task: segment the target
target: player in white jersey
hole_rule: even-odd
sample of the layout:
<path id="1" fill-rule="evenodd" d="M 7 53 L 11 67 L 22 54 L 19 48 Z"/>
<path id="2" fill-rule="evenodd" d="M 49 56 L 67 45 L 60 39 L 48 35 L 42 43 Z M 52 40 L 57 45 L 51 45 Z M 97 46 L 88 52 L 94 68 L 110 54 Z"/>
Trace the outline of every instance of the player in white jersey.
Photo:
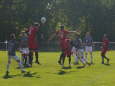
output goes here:
<path id="1" fill-rule="evenodd" d="M 28 41 L 28 36 L 27 35 L 23 30 L 20 35 L 20 50 L 22 57 L 22 62 L 25 67 L 30 67 L 29 60 L 29 54 Z"/>
<path id="2" fill-rule="evenodd" d="M 87 32 L 84 39 L 85 49 L 85 56 L 87 60 L 88 58 L 87 57 L 89 52 L 90 55 L 90 64 L 93 64 L 93 58 L 92 54 L 93 50 L 93 40 L 91 35 L 90 32 Z"/>

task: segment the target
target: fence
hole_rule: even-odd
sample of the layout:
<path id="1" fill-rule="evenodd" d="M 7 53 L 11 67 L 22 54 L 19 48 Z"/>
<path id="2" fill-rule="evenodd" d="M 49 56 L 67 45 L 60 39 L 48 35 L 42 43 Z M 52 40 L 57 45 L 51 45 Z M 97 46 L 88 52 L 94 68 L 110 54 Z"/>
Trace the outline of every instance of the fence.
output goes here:
<path id="1" fill-rule="evenodd" d="M 49 44 L 45 42 L 41 42 L 39 45 L 39 50 L 42 51 L 59 51 L 60 49 L 59 50 L 59 46 L 58 42 L 54 42 L 50 43 Z M 8 41 L 4 41 L 6 42 L 0 42 L 0 50 L 2 51 L 3 50 L 7 50 L 8 45 Z M 103 42 L 94 42 L 94 50 L 100 50 L 102 43 Z M 110 42 L 109 47 L 110 50 L 115 50 L 115 42 Z"/>

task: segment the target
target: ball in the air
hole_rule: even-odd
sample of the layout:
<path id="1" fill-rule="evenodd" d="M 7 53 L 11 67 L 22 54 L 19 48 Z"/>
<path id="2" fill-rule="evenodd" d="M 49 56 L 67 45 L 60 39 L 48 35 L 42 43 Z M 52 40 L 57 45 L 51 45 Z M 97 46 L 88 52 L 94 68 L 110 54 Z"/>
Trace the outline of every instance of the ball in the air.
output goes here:
<path id="1" fill-rule="evenodd" d="M 41 17 L 41 23 L 43 23 L 43 25 L 46 21 L 46 17 Z"/>

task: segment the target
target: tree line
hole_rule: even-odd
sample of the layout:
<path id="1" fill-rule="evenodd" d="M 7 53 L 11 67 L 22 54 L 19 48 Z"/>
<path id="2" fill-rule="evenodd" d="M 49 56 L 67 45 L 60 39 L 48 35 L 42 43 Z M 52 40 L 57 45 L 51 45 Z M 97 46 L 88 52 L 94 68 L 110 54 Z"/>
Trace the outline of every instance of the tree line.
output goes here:
<path id="1" fill-rule="evenodd" d="M 84 35 L 86 31 L 91 31 L 92 35 L 94 36 L 94 40 L 99 41 L 100 41 L 103 34 L 106 33 L 109 35 L 111 41 L 115 41 L 114 36 L 115 28 L 115 0 L 0 0 L 0 41 L 3 41 L 7 39 L 9 35 L 9 33 L 14 32 L 17 34 L 24 28 L 26 27 L 27 29 L 34 21 L 40 22 L 40 18 L 43 16 L 45 16 L 47 18 L 47 22 L 41 27 L 40 33 L 44 34 L 44 40 L 48 40 L 47 39 L 51 33 L 58 29 L 60 24 L 64 24 L 65 25 L 67 29 L 73 30 L 80 29 L 82 30 L 82 36 Z M 40 39 L 39 36 L 38 39 Z"/>

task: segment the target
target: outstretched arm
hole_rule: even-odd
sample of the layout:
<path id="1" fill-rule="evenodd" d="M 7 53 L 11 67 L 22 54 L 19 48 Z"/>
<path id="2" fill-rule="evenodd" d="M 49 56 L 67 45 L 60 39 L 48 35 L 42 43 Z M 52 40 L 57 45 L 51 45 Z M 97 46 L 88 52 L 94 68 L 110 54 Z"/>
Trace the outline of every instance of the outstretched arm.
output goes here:
<path id="1" fill-rule="evenodd" d="M 75 30 L 77 31 L 69 31 L 69 33 L 81 34 L 81 31 L 79 30 Z"/>
<path id="2" fill-rule="evenodd" d="M 53 34 L 49 37 L 48 41 L 51 41 L 56 35 L 56 33 Z"/>

